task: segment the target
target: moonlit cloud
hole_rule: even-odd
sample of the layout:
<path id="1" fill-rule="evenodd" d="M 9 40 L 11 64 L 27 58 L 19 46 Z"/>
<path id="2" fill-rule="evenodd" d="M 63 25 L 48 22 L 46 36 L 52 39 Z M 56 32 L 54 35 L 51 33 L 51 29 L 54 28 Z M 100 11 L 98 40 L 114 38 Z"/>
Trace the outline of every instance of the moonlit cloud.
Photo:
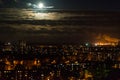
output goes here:
<path id="1" fill-rule="evenodd" d="M 120 31 L 120 26 L 119 28 L 120 23 L 116 23 L 119 22 L 119 16 L 115 17 L 113 15 L 109 17 L 109 15 L 108 14 L 106 18 L 105 15 L 98 14 L 95 15 L 87 13 L 88 14 L 80 13 L 76 13 L 56 12 L 41 12 L 34 9 L 34 11 L 30 9 L 9 9 L 4 12 L 0 12 L 0 19 L 3 20 L 3 22 L 1 22 L 0 29 L 0 34 L 1 38 L 0 40 L 16 40 L 20 39 L 33 41 L 48 42 L 60 42 L 67 43 L 67 42 L 71 43 L 73 42 L 78 43 L 82 41 L 90 41 L 95 40 L 96 36 L 97 36 L 100 34 L 107 34 L 111 36 L 112 37 L 113 36 L 120 39 L 120 35 L 119 37 Z M 107 39 L 110 38 L 110 37 L 107 37 Z M 10 20 L 10 22 L 8 21 L 7 20 Z M 4 22 L 5 19 L 6 21 Z M 112 26 L 111 24 L 112 22 Z"/>

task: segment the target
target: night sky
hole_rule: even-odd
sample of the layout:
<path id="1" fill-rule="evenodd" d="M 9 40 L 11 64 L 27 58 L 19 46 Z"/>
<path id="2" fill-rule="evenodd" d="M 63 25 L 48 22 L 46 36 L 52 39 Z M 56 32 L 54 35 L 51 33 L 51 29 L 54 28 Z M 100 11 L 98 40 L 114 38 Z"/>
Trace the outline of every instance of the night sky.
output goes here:
<path id="1" fill-rule="evenodd" d="M 76 43 L 87 42 L 91 41 L 95 42 L 97 37 L 102 38 L 106 37 L 110 39 L 116 39 L 120 40 L 120 5 L 120 1 L 116 0 L 67 0 L 0 0 L 0 8 L 1 6 L 0 13 L 0 41 L 5 41 L 24 40 L 33 42 L 50 43 Z M 54 12 L 44 11 L 40 11 L 35 9 L 30 6 L 28 6 L 29 3 L 38 5 L 37 4 L 41 2 L 45 4 L 45 6 L 54 6 L 53 8 Z M 66 12 L 66 10 L 75 10 L 74 12 L 70 11 L 71 12 Z M 54 11 L 57 10 L 57 9 L 63 11 L 61 12 Z"/>
<path id="2" fill-rule="evenodd" d="M 30 3 L 35 4 L 41 1 L 42 2 L 46 4 L 47 5 L 51 5 L 55 7 L 53 8 L 60 9 L 73 9 L 82 10 L 80 9 L 85 10 L 83 9 L 88 10 L 120 10 L 120 1 L 118 0 L 0 0 L 0 7 L 14 7 L 25 8 L 29 7 L 25 4 Z"/>

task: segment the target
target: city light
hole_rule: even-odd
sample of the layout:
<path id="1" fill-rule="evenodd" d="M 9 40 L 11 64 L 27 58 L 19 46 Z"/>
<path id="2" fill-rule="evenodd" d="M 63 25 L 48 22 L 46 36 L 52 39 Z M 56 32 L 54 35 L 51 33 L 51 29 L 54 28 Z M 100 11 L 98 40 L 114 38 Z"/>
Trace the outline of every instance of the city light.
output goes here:
<path id="1" fill-rule="evenodd" d="M 114 43 L 106 42 L 97 42 L 93 45 L 98 46 L 114 46 L 118 45 L 118 43 Z"/>
<path id="2" fill-rule="evenodd" d="M 92 45 L 88 47 L 89 46 L 83 45 L 82 47 L 79 45 L 64 45 L 60 46 L 54 45 L 50 45 L 32 44 L 28 44 L 24 41 L 22 41 L 17 44 L 12 43 L 8 46 L 12 46 L 12 50 L 7 54 L 5 54 L 9 52 L 6 50 L 2 51 L 1 55 L 6 55 L 7 57 L 2 56 L 0 62 L 1 62 L 0 66 L 1 72 L 0 70 L 0 78 L 4 78 L 3 76 L 5 75 L 5 79 L 6 78 L 8 78 L 16 80 L 24 80 L 22 79 L 28 80 L 32 80 L 36 79 L 41 80 L 56 80 L 56 78 L 62 80 L 86 80 L 90 79 L 92 80 L 95 78 L 93 77 L 98 77 L 98 76 L 106 78 L 106 76 L 110 70 L 115 69 L 120 69 L 120 63 L 116 63 L 120 61 L 120 57 L 118 56 L 120 53 L 120 47 L 116 46 L 113 47 L 109 46 L 100 46 L 102 47 L 96 46 L 92 46 Z M 105 43 L 99 42 L 95 44 L 98 45 L 108 45 L 113 43 Z M 106 63 L 106 60 L 110 62 L 111 61 L 117 61 L 114 63 L 110 64 L 111 63 Z M 3 44 L 1 48 L 1 49 L 5 47 L 6 45 Z M 66 73 L 70 73 L 70 75 L 67 75 L 66 77 Z M 79 76 L 74 76 L 77 74 Z M 91 43 L 87 43 L 87 45 L 89 44 Z M 99 64 L 97 63 L 95 62 L 99 62 Z M 3 73 L 2 71 L 3 69 L 4 71 Z M 100 72 L 100 69 L 101 70 L 103 71 Z M 42 71 L 39 70 L 42 69 Z M 91 71 L 89 70 L 90 68 L 91 70 Z M 64 72 L 64 73 L 62 72 L 63 70 Z M 61 78 L 66 78 L 64 79 Z"/>
<path id="3" fill-rule="evenodd" d="M 112 37 L 108 35 L 104 34 L 105 35 L 99 34 L 96 38 L 96 40 L 94 44 L 96 46 L 114 46 L 118 45 L 118 44 L 120 40 L 120 39 Z"/>

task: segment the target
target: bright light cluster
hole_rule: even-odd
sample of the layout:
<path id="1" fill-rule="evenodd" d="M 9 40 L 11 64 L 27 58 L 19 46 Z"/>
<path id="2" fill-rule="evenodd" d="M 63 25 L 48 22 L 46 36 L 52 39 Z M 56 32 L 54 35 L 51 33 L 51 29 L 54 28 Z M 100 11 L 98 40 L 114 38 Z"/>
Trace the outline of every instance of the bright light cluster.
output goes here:
<path id="1" fill-rule="evenodd" d="M 111 46 L 115 46 L 119 43 L 113 43 L 107 42 L 109 43 L 100 42 L 98 42 L 93 45 L 98 46 L 107 46 L 107 45 Z"/>

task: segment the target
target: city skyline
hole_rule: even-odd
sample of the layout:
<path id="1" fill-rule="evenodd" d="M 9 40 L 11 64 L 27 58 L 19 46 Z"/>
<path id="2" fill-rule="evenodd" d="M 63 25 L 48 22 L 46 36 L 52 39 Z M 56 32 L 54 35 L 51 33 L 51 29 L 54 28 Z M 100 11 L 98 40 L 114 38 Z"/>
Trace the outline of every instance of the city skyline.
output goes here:
<path id="1" fill-rule="evenodd" d="M 120 1 L 114 0 L 109 1 L 105 0 L 0 0 L 0 80 L 116 80 L 120 79 L 120 4 L 119 6 Z"/>

